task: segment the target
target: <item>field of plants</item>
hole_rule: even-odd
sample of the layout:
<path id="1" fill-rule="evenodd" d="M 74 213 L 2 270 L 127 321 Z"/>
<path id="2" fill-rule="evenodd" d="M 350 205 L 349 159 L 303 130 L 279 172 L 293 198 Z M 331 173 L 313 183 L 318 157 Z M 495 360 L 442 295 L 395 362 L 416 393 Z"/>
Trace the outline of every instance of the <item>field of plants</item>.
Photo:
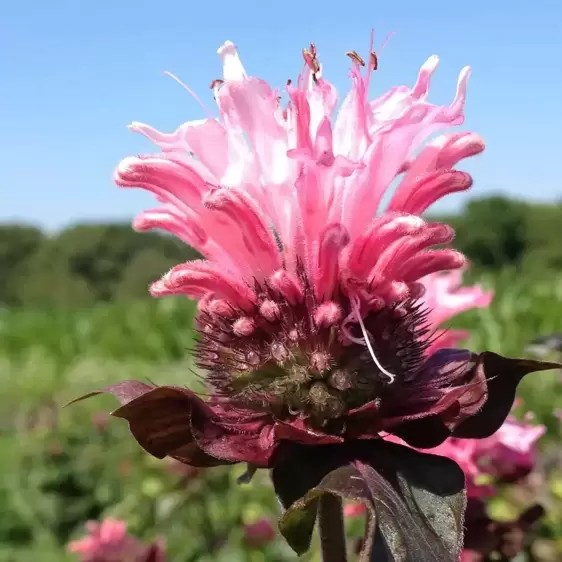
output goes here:
<path id="1" fill-rule="evenodd" d="M 245 467 L 198 470 L 148 456 L 129 436 L 125 422 L 106 417 L 116 403 L 109 397 L 98 397 L 63 408 L 67 401 L 113 382 L 131 378 L 201 388 L 201 383 L 188 350 L 193 347 L 192 321 L 195 307 L 185 300 L 166 300 L 104 305 L 78 311 L 44 310 L 0 311 L 0 374 L 1 380 L 0 429 L 1 448 L 0 461 L 0 562 L 57 562 L 79 559 L 67 550 L 68 543 L 85 535 L 85 522 L 110 518 L 127 522 L 129 534 L 166 552 L 166 560 L 174 562 L 202 561 L 231 562 L 289 561 L 297 558 L 274 532 L 278 508 L 265 471 L 259 471 L 249 485 L 236 483 Z M 561 373 L 552 371 L 530 375 L 519 388 L 520 410 L 548 429 L 539 442 L 541 452 L 534 471 L 523 484 L 502 490 L 489 501 L 488 508 L 496 520 L 512 519 L 531 503 L 540 502 L 547 514 L 541 521 L 529 555 L 516 559 L 555 562 L 562 559 L 562 455 L 560 451 L 562 392 Z M 467 347 L 476 351 L 487 349 L 509 356 L 524 356 L 526 347 L 535 337 L 562 331 L 562 280 L 553 275 L 535 279 L 509 273 L 479 279 L 486 286 L 493 289 L 496 295 L 489 309 L 474 310 L 456 317 L 454 326 L 471 330 Z M 361 537 L 363 526 L 361 518 L 348 518 L 349 536 Z M 304 560 L 319 560 L 315 550 Z"/>

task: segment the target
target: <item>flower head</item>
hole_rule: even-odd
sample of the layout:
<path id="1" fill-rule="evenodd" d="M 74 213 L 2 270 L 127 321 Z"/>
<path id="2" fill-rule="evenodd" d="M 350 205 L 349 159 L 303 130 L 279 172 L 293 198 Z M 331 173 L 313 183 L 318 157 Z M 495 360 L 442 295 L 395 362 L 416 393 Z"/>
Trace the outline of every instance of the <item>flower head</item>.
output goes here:
<path id="1" fill-rule="evenodd" d="M 263 81 L 246 74 L 234 45 L 228 41 L 218 50 L 224 64 L 224 80 L 213 86 L 222 122 L 212 119 L 184 124 L 172 134 L 159 133 L 147 125 L 134 123 L 131 128 L 144 134 L 163 149 L 160 155 L 125 159 L 114 174 L 120 186 L 139 186 L 154 193 L 163 206 L 141 214 L 134 224 L 139 231 L 157 227 L 173 233 L 197 249 L 207 259 L 178 265 L 152 286 L 152 295 L 184 295 L 199 300 L 197 363 L 205 370 L 216 401 L 200 406 L 207 418 L 227 420 L 230 427 L 243 425 L 260 439 L 261 457 L 235 450 L 224 460 L 269 465 L 274 443 L 284 438 L 313 443 L 337 443 L 345 437 L 373 436 L 408 420 L 446 411 L 452 426 L 479 409 L 485 398 L 469 367 L 471 356 L 465 352 L 425 355 L 431 345 L 429 310 L 421 300 L 428 275 L 465 266 L 466 258 L 451 248 L 436 248 L 453 241 L 453 229 L 443 224 L 426 222 L 419 215 L 439 197 L 470 187 L 470 175 L 452 169 L 460 159 L 482 152 L 484 142 L 473 133 L 452 133 L 437 138 L 414 157 L 414 152 L 434 131 L 462 123 L 469 69 L 461 71 L 454 101 L 447 108 L 428 103 L 429 80 L 439 61 L 433 56 L 423 65 L 413 88 L 398 87 L 370 102 L 366 96 L 372 70 L 362 76 L 360 56 L 352 57 L 352 87 L 335 119 L 336 91 L 322 76 L 315 51 L 305 50 L 305 67 L 295 85 L 287 85 L 288 106 L 283 110 L 276 92 Z M 403 179 L 386 211 L 380 204 L 392 181 L 401 174 Z"/>
<path id="2" fill-rule="evenodd" d="M 99 523 L 92 520 L 86 524 L 88 535 L 82 539 L 69 543 L 68 551 L 79 554 L 81 562 L 165 562 L 164 550 L 160 544 L 156 543 L 149 546 L 144 545 L 137 539 L 127 534 L 126 523 L 119 520 L 107 519 Z"/>
<path id="3" fill-rule="evenodd" d="M 434 448 L 450 436 L 486 437 L 498 429 L 510 409 L 516 384 L 530 371 L 549 368 L 553 364 L 500 358 L 496 354 L 433 348 L 431 312 L 422 300 L 426 276 L 464 267 L 466 258 L 449 246 L 455 234 L 449 226 L 420 218 L 442 196 L 470 188 L 471 176 L 454 168 L 459 161 L 483 151 L 484 141 L 474 133 L 446 133 L 427 143 L 434 133 L 462 123 L 469 68 L 462 69 L 451 105 L 434 105 L 428 101 L 429 82 L 439 60 L 433 55 L 423 64 L 413 87 L 397 86 L 375 100 L 368 100 L 369 84 L 378 60 L 372 49 L 368 66 L 359 54 L 351 51 L 351 88 L 336 115 L 336 89 L 324 79 L 315 45 L 303 51 L 305 66 L 297 80 L 286 85 L 287 103 L 263 80 L 247 75 L 233 43 L 227 41 L 218 51 L 223 63 L 223 79 L 211 83 L 220 117 L 185 123 L 169 135 L 137 122 L 130 126 L 160 146 L 160 154 L 124 159 L 116 170 L 115 180 L 121 187 L 140 187 L 153 193 L 161 206 L 141 214 L 134 222 L 136 230 L 167 230 L 199 251 L 204 258 L 175 266 L 150 288 L 153 296 L 182 295 L 198 301 L 196 362 L 205 373 L 211 397 L 206 401 L 184 387 L 157 387 L 129 380 L 108 388 L 123 404 L 113 415 L 127 419 L 134 436 L 147 451 L 158 457 L 170 456 L 195 467 L 244 462 L 256 467 L 273 467 L 274 484 L 286 508 L 316 485 L 329 470 L 350 470 L 367 486 L 352 493 L 374 492 L 366 500 L 382 519 L 374 490 L 387 495 L 393 486 L 382 486 L 380 474 L 403 472 L 416 480 L 409 467 L 422 461 L 417 452 L 381 440 L 388 431 L 415 447 Z M 448 460 L 431 456 L 424 479 L 445 470 L 451 479 L 423 483 L 455 512 L 462 508 L 462 473 Z M 448 547 L 436 538 L 442 533 L 403 536 L 413 549 L 423 541 L 443 561 L 459 550 L 457 529 Z M 310 525 L 290 526 L 303 517 L 289 517 L 283 532 L 298 553 L 306 549 L 293 532 L 309 534 Z M 386 209 L 381 202 L 397 178 L 401 180 Z M 311 465 L 295 481 L 294 466 Z M 407 498 L 389 500 L 406 510 Z M 294 509 L 316 509 L 303 500 Z M 420 528 L 426 525 L 417 511 Z"/>

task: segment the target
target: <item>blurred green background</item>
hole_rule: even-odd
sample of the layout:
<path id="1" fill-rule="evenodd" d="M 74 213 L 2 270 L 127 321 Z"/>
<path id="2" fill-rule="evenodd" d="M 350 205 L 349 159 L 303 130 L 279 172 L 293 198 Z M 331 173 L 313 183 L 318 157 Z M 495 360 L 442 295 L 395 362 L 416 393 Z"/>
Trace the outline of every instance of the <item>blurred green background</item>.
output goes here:
<path id="1" fill-rule="evenodd" d="M 100 397 L 61 410 L 61 405 L 78 396 L 117 381 L 130 378 L 201 388 L 187 350 L 193 347 L 193 304 L 183 299 L 151 300 L 147 295 L 147 286 L 177 262 L 196 256 L 192 250 L 165 236 L 134 233 L 128 225 L 77 225 L 50 237 L 30 226 L 0 224 L 0 374 L 1 378 L 0 429 L 0 562 L 53 562 L 76 559 L 64 553 L 67 542 L 82 535 L 84 521 L 111 516 L 126 520 L 132 533 L 147 540 L 165 536 L 169 561 L 288 561 L 296 558 L 280 539 L 259 548 L 245 542 L 243 527 L 265 517 L 274 523 L 279 509 L 264 470 L 248 485 L 235 484 L 244 467 L 190 472 L 174 464 L 149 457 L 132 441 L 123 420 L 108 420 L 106 413 L 116 406 L 112 398 Z M 447 219 L 457 228 L 457 245 L 474 263 L 464 282 L 479 282 L 496 292 L 490 309 L 471 311 L 456 318 L 452 325 L 469 329 L 472 335 L 466 346 L 476 351 L 487 349 L 506 355 L 523 355 L 525 346 L 536 336 L 562 331 L 562 205 L 536 206 L 498 197 L 471 202 L 461 214 Z M 562 464 L 559 451 L 560 423 L 553 410 L 562 407 L 562 389 L 559 372 L 532 375 L 521 385 L 519 395 L 524 401 L 521 411 L 533 411 L 537 422 L 548 426 L 538 470 L 527 488 L 509 491 L 491 501 L 490 510 L 499 518 L 513 517 L 523 505 L 539 500 L 548 508 L 536 547 L 538 560 L 562 560 Z M 361 536 L 362 521 L 348 521 L 350 535 Z M 314 550 L 307 559 L 318 560 Z"/>

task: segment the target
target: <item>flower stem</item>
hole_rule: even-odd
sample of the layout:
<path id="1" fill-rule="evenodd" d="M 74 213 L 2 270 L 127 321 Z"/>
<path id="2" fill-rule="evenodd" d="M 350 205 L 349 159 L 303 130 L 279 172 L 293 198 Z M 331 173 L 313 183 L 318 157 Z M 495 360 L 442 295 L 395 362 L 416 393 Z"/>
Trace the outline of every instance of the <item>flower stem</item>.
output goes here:
<path id="1" fill-rule="evenodd" d="M 318 516 L 322 558 L 322 562 L 347 562 L 347 557 L 342 504 L 341 499 L 329 494 L 323 494 L 319 501 L 319 512 Z"/>

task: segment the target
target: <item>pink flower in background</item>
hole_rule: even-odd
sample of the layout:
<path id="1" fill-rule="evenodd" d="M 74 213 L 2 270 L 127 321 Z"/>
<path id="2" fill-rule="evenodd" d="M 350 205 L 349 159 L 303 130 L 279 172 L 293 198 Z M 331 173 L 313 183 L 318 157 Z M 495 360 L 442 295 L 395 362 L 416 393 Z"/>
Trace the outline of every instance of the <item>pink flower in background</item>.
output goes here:
<path id="1" fill-rule="evenodd" d="M 475 308 L 484 308 L 488 307 L 493 297 L 493 291 L 484 291 L 480 284 L 468 287 L 460 287 L 462 280 L 462 270 L 459 269 L 445 273 L 435 273 L 424 277 L 421 281 L 425 288 L 423 299 L 429 311 L 428 320 L 435 329 L 462 312 Z M 460 341 L 469 337 L 470 333 L 465 330 L 455 330 L 449 329 L 432 342 L 428 349 L 428 354 L 440 348 L 456 347 Z"/>
<path id="2" fill-rule="evenodd" d="M 88 535 L 82 539 L 69 543 L 68 550 L 79 555 L 81 562 L 165 562 L 164 548 L 157 543 L 147 546 L 136 538 L 127 534 L 126 523 L 119 520 L 107 519 L 99 523 L 92 520 L 86 524 Z"/>
<path id="3" fill-rule="evenodd" d="M 478 463 L 481 469 L 501 481 L 515 481 L 527 475 L 535 467 L 537 453 L 536 442 L 546 433 L 546 427 L 542 425 L 533 425 L 529 423 L 521 422 L 512 416 L 509 416 L 497 432 L 487 439 L 479 440 L 477 448 L 478 456 Z"/>
<path id="4" fill-rule="evenodd" d="M 253 548 L 261 548 L 275 539 L 276 535 L 276 531 L 270 522 L 266 519 L 261 519 L 256 522 L 251 524 L 244 524 L 244 539 L 247 545 Z"/>
<path id="5" fill-rule="evenodd" d="M 94 414 L 92 420 L 94 426 L 99 433 L 102 433 L 106 431 L 110 417 L 107 412 L 99 412 Z"/>
<path id="6" fill-rule="evenodd" d="M 461 557 L 459 562 L 481 562 L 482 560 L 482 556 L 478 553 L 474 551 L 470 550 L 463 550 L 461 554 Z"/>
<path id="7" fill-rule="evenodd" d="M 467 495 L 469 499 L 483 499 L 494 495 L 495 489 L 491 482 L 482 483 L 491 477 L 493 481 L 512 482 L 524 477 L 534 468 L 537 454 L 536 441 L 546 433 L 546 427 L 542 425 L 534 425 L 516 420 L 513 416 L 509 416 L 497 432 L 487 439 L 465 439 L 449 438 L 437 447 L 422 451 L 452 459 L 458 464 L 465 474 Z M 363 504 L 349 504 L 344 509 L 344 514 L 349 517 L 357 517 L 366 512 Z M 395 436 L 388 435 L 385 440 L 407 446 L 405 442 Z"/>
<path id="8" fill-rule="evenodd" d="M 490 476 L 495 480 L 502 482 L 513 482 L 527 476 L 535 466 L 537 455 L 537 442 L 546 432 L 546 426 L 516 420 L 513 416 L 509 416 L 497 432 L 488 438 L 475 440 L 450 438 L 441 445 L 426 452 L 447 457 L 456 461 L 463 470 L 467 478 L 467 493 L 469 497 L 484 497 L 493 493 L 493 488 L 488 485 L 479 485 L 478 478 L 483 475 Z"/>
<path id="9" fill-rule="evenodd" d="M 366 513 L 366 509 L 364 504 L 358 503 L 351 503 L 344 506 L 343 513 L 345 517 L 353 518 L 361 516 Z"/>

